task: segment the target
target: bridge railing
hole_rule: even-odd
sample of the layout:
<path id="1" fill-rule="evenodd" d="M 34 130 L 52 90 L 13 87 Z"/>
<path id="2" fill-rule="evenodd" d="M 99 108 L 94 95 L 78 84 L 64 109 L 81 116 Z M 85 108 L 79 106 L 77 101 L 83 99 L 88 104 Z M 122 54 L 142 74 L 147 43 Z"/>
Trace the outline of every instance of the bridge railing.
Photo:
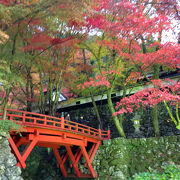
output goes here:
<path id="1" fill-rule="evenodd" d="M 47 128 L 59 130 L 64 130 L 77 133 L 86 135 L 102 139 L 110 139 L 110 130 L 106 131 L 104 131 L 100 129 L 96 129 L 79 123 L 64 119 L 64 117 L 59 118 L 51 116 L 35 113 L 17 110 L 12 109 L 8 109 L 7 112 L 7 118 L 10 120 L 15 121 L 15 122 L 24 126 L 42 127 Z"/>

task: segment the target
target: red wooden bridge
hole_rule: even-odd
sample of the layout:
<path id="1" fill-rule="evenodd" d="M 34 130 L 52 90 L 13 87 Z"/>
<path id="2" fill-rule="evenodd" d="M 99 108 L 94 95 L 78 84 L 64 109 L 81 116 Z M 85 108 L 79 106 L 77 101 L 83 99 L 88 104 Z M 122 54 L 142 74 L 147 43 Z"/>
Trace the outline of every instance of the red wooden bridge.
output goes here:
<path id="1" fill-rule="evenodd" d="M 12 130 L 10 133 L 9 142 L 11 146 L 12 150 L 16 157 L 18 163 L 16 164 L 20 167 L 25 168 L 26 166 L 25 162 L 31 152 L 35 146 L 45 147 L 52 148 L 58 163 L 58 167 L 60 168 L 62 173 L 64 177 L 84 177 L 97 178 L 97 175 L 94 169 L 93 170 L 92 162 L 97 151 L 99 146 L 104 139 L 110 139 L 110 131 L 105 131 L 98 129 L 93 128 L 88 126 L 64 119 L 64 117 L 59 118 L 40 114 L 22 111 L 10 109 L 7 110 L 7 118 L 23 126 L 20 130 L 21 135 L 16 132 Z M 90 174 L 84 174 L 79 170 L 78 165 L 81 158 L 85 159 L 84 167 L 88 168 Z M 73 169 L 72 174 L 68 174 L 67 171 L 67 159 L 70 159 L 69 168 Z M 26 146 L 23 152 L 21 154 L 18 148 L 22 145 Z M 65 162 L 66 163 L 66 169 L 65 167 Z"/>

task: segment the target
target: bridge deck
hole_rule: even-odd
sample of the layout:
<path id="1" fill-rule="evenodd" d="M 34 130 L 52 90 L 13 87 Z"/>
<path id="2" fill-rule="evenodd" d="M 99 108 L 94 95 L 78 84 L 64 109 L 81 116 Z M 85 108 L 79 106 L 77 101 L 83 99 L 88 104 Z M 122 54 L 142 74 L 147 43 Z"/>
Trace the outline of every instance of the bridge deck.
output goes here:
<path id="1" fill-rule="evenodd" d="M 58 163 L 58 167 L 60 168 L 62 173 L 64 177 L 72 176 L 72 174 L 69 176 L 65 167 L 65 163 L 69 157 L 71 163 L 69 168 L 73 168 L 74 176 L 79 177 L 92 177 L 96 179 L 97 175 L 92 166 L 92 162 L 99 146 L 102 140 L 110 138 L 110 131 L 105 131 L 97 129 L 78 123 L 64 119 L 63 117 L 59 118 L 40 114 L 22 111 L 9 109 L 7 111 L 7 119 L 11 120 L 22 126 L 20 129 L 21 135 L 17 134 L 13 129 L 10 133 L 9 142 L 11 146 L 12 150 L 16 157 L 18 163 L 16 164 L 20 167 L 25 168 L 26 166 L 25 162 L 31 152 L 35 146 L 47 147 L 52 148 Z M 89 169 L 89 174 L 84 174 L 79 170 L 78 165 L 82 158 L 85 160 L 84 167 Z M 25 145 L 26 147 L 22 153 L 22 155 L 18 149 L 21 145 Z M 63 152 L 61 147 L 64 147 Z"/>

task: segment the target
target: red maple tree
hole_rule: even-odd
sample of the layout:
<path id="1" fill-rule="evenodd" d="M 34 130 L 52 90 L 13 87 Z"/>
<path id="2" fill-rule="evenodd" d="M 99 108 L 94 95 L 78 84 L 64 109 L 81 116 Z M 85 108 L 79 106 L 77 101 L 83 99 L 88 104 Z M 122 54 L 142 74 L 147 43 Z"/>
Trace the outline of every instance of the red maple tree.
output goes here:
<path id="1" fill-rule="evenodd" d="M 96 60 L 96 75 L 101 78 L 97 80 L 97 78 L 91 79 L 80 86 L 84 88 L 92 86 L 107 86 L 107 94 L 109 107 L 112 114 L 115 112 L 111 98 L 111 94 L 116 88 L 118 85 L 123 91 L 123 96 L 125 96 L 126 92 L 129 87 L 129 83 L 135 80 L 144 78 L 149 81 L 148 74 L 152 74 L 153 79 L 159 79 L 159 72 L 161 68 L 166 69 L 170 69 L 172 70 L 178 67 L 180 63 L 179 54 L 180 48 L 178 44 L 174 44 L 170 42 L 165 44 L 161 44 L 162 33 L 173 28 L 169 16 L 177 18 L 177 14 L 176 10 L 178 6 L 177 1 L 166 1 L 168 2 L 152 0 L 154 1 L 137 1 L 133 2 L 128 0 L 118 1 L 110 0 L 112 1 L 104 0 L 100 0 L 97 4 L 92 7 L 93 11 L 86 15 L 86 22 L 84 25 L 88 33 L 95 31 L 99 33 L 99 38 L 94 39 L 100 48 L 96 51 L 87 44 L 83 46 L 90 51 Z M 125 137 L 122 124 L 123 122 L 122 118 L 118 119 L 117 115 L 113 117 L 114 122 L 121 136 Z M 158 124 L 157 117 L 157 109 L 154 107 L 154 114 L 155 116 L 154 121 L 156 125 Z M 105 48 L 107 52 L 107 55 L 101 55 L 102 49 Z M 158 134 L 158 126 L 154 131 Z M 131 77 L 133 73 L 135 77 Z M 108 73 L 103 74 L 104 71 Z"/>

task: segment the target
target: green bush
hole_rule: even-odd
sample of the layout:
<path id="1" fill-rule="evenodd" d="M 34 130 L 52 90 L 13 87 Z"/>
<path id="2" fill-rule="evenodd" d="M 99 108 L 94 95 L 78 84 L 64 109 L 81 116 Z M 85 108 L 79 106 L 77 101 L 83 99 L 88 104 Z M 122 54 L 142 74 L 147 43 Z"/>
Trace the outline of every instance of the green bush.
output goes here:
<path id="1" fill-rule="evenodd" d="M 163 167 L 164 171 L 162 174 L 157 173 L 156 171 L 150 172 L 146 172 L 140 173 L 133 175 L 132 179 L 130 177 L 130 180 L 176 180 L 180 180 L 180 166 L 174 165 L 165 165 L 167 166 Z"/>
<path id="2" fill-rule="evenodd" d="M 19 131 L 21 127 L 21 126 L 12 121 L 8 120 L 0 120 L 0 132 L 10 132 L 8 131 L 14 130 L 18 132 L 19 132 Z"/>

